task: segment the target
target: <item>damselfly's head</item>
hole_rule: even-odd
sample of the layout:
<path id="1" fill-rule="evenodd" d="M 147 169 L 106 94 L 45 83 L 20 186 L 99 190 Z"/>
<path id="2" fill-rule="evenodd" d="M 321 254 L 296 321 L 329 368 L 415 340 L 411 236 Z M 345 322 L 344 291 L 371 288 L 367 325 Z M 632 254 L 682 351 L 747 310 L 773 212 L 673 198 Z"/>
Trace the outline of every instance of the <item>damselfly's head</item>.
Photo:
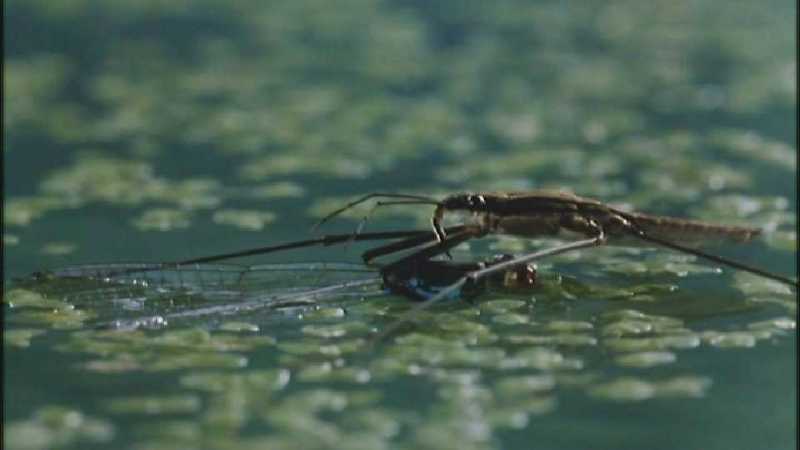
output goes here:
<path id="1" fill-rule="evenodd" d="M 529 290 L 533 288 L 537 285 L 537 268 L 536 263 L 522 263 L 508 267 L 510 268 L 489 275 L 489 281 L 500 287 L 517 290 Z M 512 260 L 515 256 L 508 254 L 500 254 L 494 256 L 491 260 L 484 262 L 485 266 L 489 267 Z"/>

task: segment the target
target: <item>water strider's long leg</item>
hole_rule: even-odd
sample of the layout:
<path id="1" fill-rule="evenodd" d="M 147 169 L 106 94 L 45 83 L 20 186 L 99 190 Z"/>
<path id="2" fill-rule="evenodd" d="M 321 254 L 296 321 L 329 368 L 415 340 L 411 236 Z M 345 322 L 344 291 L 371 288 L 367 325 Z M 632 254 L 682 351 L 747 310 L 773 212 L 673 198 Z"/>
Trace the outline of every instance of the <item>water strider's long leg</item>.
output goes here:
<path id="1" fill-rule="evenodd" d="M 328 235 L 317 238 L 268 246 L 228 253 L 195 258 L 185 260 L 171 263 L 171 265 L 182 265 L 213 262 L 241 257 L 260 255 L 286 250 L 308 247 L 318 245 L 327 246 L 347 242 L 352 240 L 359 241 L 377 240 L 420 237 L 431 237 L 435 235 L 430 231 L 415 230 L 413 231 L 397 231 L 366 233 L 362 233 L 355 236 L 351 234 Z"/>
<path id="2" fill-rule="evenodd" d="M 362 259 L 366 265 L 370 265 L 373 260 L 380 257 L 416 247 L 430 243 L 435 241 L 435 237 L 431 232 L 431 235 L 417 236 L 383 245 L 366 251 L 362 255 Z"/>
<path id="3" fill-rule="evenodd" d="M 357 235 L 362 233 L 363 230 L 373 213 L 381 206 L 394 205 L 421 204 L 430 204 L 430 201 L 414 200 L 401 200 L 397 201 L 380 201 L 376 202 L 359 222 L 356 228 L 355 234 Z"/>
<path id="4" fill-rule="evenodd" d="M 408 292 L 403 286 L 409 279 L 417 277 L 422 270 L 430 264 L 430 259 L 436 256 L 447 252 L 454 247 L 476 236 L 471 229 L 452 234 L 444 242 L 438 242 L 434 237 L 428 241 L 435 244 L 415 252 L 385 266 L 381 267 L 380 272 L 386 286 L 397 292 Z M 414 298 L 420 298 L 416 295 L 410 295 Z"/>
<path id="5" fill-rule="evenodd" d="M 328 235 L 317 238 L 274 245 L 221 254 L 200 257 L 178 261 L 154 263 L 149 266 L 132 269 L 122 269 L 110 272 L 105 276 L 110 277 L 123 275 L 130 272 L 148 269 L 155 270 L 162 268 L 174 268 L 197 264 L 215 262 L 242 257 L 259 255 L 282 251 L 319 245 L 328 246 L 355 240 L 360 241 L 380 240 L 406 238 L 434 239 L 435 235 L 431 231 L 415 230 L 406 230 L 404 231 L 396 231 L 364 233 L 355 237 L 351 234 Z M 451 229 L 458 229 L 458 226 Z"/>
<path id="6" fill-rule="evenodd" d="M 448 253 L 454 247 L 468 240 L 482 236 L 484 233 L 479 227 L 469 227 L 465 226 L 457 232 L 453 233 L 444 240 L 440 242 L 433 236 L 428 243 L 435 245 L 430 245 L 385 266 L 381 269 L 384 273 L 404 268 L 418 261 L 425 261 L 439 255 Z M 453 230 L 457 227 L 455 227 L 448 230 Z"/>
<path id="7" fill-rule="evenodd" d="M 411 237 L 407 239 L 395 242 L 371 249 L 363 253 L 362 258 L 367 265 L 373 260 L 379 257 L 416 247 L 436 242 L 436 237 L 432 232 L 426 235 Z M 472 229 L 474 227 L 460 226 L 455 226 L 447 229 L 447 232 L 457 235 L 468 229 Z M 424 259 L 429 259 L 434 256 L 444 253 L 453 246 L 448 246 L 446 250 L 442 251 L 433 251 L 434 253 L 428 256 Z M 470 237 L 477 237 L 476 232 L 470 230 Z"/>
<path id="8" fill-rule="evenodd" d="M 696 256 L 737 269 L 752 273 L 770 279 L 791 285 L 796 287 L 800 287 L 800 283 L 796 280 L 776 274 L 739 262 L 701 251 L 666 240 L 651 236 L 641 230 L 631 230 L 637 237 L 643 240 L 655 243 L 668 248 Z"/>
<path id="9" fill-rule="evenodd" d="M 469 272 L 458 280 L 429 299 L 415 306 L 401 317 L 386 328 L 372 340 L 372 344 L 382 341 L 404 324 L 412 320 L 414 316 L 447 298 L 462 288 L 466 283 L 475 281 L 494 273 L 538 259 L 580 249 L 601 245 L 605 242 L 606 236 L 602 234 L 596 237 L 554 247 L 514 258 L 483 269 Z"/>
<path id="10" fill-rule="evenodd" d="M 437 205 L 440 203 L 435 199 L 428 197 L 414 195 L 404 194 L 374 192 L 363 196 L 330 213 L 318 221 L 311 229 L 315 231 L 318 227 L 347 210 L 352 208 L 373 198 L 395 198 L 411 200 L 418 204 L 430 204 Z"/>
<path id="11" fill-rule="evenodd" d="M 397 251 L 434 241 L 436 237 L 432 231 L 422 230 L 407 230 L 405 231 L 396 231 L 363 233 L 355 237 L 351 234 L 328 235 L 317 238 L 268 246 L 228 253 L 195 258 L 173 262 L 161 262 L 134 268 L 126 268 L 110 271 L 104 276 L 107 278 L 144 270 L 172 269 L 187 266 L 204 263 L 216 262 L 235 258 L 265 254 L 281 251 L 307 247 L 317 245 L 328 246 L 348 242 L 355 240 L 360 241 L 380 240 L 406 238 L 402 241 L 405 245 L 398 246 Z M 456 226 L 448 229 L 448 231 L 456 234 L 464 228 L 463 226 Z M 385 251 L 380 255 L 392 253 L 392 251 Z"/>

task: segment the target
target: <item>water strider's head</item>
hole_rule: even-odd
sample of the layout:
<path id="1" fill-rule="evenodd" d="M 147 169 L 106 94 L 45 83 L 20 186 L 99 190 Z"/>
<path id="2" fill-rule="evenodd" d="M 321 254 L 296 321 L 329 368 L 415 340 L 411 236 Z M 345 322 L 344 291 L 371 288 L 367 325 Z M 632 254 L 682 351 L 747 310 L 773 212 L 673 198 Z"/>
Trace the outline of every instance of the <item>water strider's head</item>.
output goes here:
<path id="1" fill-rule="evenodd" d="M 458 212 L 481 213 L 490 212 L 497 203 L 498 196 L 494 194 L 484 194 L 461 193 L 448 196 L 438 203 L 432 218 L 432 224 L 435 231 L 441 241 L 444 237 L 442 222 L 443 222 L 445 213 L 450 212 Z"/>
<path id="2" fill-rule="evenodd" d="M 439 204 L 437 209 L 441 209 L 445 211 L 487 212 L 496 202 L 497 196 L 492 194 L 459 193 L 445 197 Z"/>

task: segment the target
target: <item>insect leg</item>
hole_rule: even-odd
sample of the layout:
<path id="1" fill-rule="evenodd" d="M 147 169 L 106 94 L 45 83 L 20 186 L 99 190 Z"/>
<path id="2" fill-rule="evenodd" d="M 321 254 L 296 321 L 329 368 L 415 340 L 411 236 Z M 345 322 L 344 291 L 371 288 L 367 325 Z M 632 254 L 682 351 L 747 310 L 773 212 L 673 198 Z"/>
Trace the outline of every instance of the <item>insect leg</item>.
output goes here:
<path id="1" fill-rule="evenodd" d="M 355 240 L 357 236 L 361 235 L 367 223 L 372 215 L 378 207 L 393 205 L 410 204 L 430 204 L 430 201 L 414 200 L 398 200 L 396 201 L 380 201 L 376 202 L 372 208 L 366 213 L 359 222 L 353 234 L 353 240 Z"/>
<path id="2" fill-rule="evenodd" d="M 436 236 L 432 233 L 428 233 L 423 235 L 410 237 L 410 238 L 388 244 L 368 250 L 362 254 L 362 259 L 368 266 L 372 260 L 376 258 L 412 248 L 431 243 L 436 241 Z M 448 229 L 448 232 L 456 234 L 465 230 L 466 226 L 456 226 Z"/>
<path id="3" fill-rule="evenodd" d="M 460 228 L 458 231 L 453 233 L 442 242 L 438 242 L 435 238 L 430 239 L 430 242 L 435 244 L 423 248 L 416 252 L 406 256 L 384 267 L 383 271 L 389 271 L 402 268 L 416 261 L 428 260 L 436 256 L 447 253 L 456 246 L 468 240 L 482 236 L 486 233 L 478 227 L 465 226 L 455 227 L 448 230 L 453 231 Z"/>
<path id="4" fill-rule="evenodd" d="M 435 199 L 428 197 L 405 194 L 383 193 L 377 192 L 365 195 L 328 214 L 317 222 L 312 228 L 312 232 L 331 219 L 352 208 L 373 198 L 396 198 L 410 200 L 414 200 L 420 203 L 437 205 L 440 203 Z"/>
<path id="5" fill-rule="evenodd" d="M 347 242 L 353 240 L 359 241 L 404 238 L 419 236 L 431 236 L 431 231 L 413 230 L 407 231 L 393 231 L 369 233 L 362 233 L 354 237 L 350 234 L 328 235 L 313 239 L 297 241 L 228 253 L 195 258 L 171 263 L 162 263 L 162 265 L 172 266 L 176 266 L 199 263 L 205 263 L 235 258 L 265 254 L 281 251 L 318 245 L 327 246 Z"/>
<path id="6" fill-rule="evenodd" d="M 735 261 L 675 243 L 651 236 L 640 230 L 633 230 L 633 234 L 643 240 L 655 243 L 668 248 L 703 258 L 718 263 L 737 269 L 787 284 L 796 288 L 800 287 L 800 283 L 787 277 L 773 273 Z"/>

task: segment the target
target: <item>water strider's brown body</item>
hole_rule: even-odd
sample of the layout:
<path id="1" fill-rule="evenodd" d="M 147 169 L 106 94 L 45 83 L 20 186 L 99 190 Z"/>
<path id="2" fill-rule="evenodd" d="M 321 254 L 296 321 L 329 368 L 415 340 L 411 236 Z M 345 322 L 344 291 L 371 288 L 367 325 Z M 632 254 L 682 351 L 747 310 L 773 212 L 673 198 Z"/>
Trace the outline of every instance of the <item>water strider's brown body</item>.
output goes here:
<path id="1" fill-rule="evenodd" d="M 467 239 L 497 233 L 526 237 L 558 235 L 565 231 L 583 238 L 569 243 L 520 256 L 493 266 L 467 273 L 454 283 L 411 310 L 402 318 L 391 324 L 375 338 L 374 342 L 384 339 L 421 311 L 443 300 L 467 284 L 498 272 L 545 257 L 605 244 L 629 245 L 642 244 L 654 244 L 697 256 L 741 270 L 797 287 L 798 281 L 735 261 L 700 251 L 692 247 L 712 241 L 723 240 L 745 243 L 761 232 L 756 228 L 718 225 L 692 220 L 622 211 L 599 201 L 559 192 L 533 191 L 517 193 L 467 193 L 448 196 L 441 201 L 415 196 L 372 194 L 350 204 L 346 208 L 376 196 L 403 198 L 407 200 L 382 203 L 425 203 L 437 205 L 432 220 L 434 232 L 441 248 L 440 253 Z M 474 225 L 464 227 L 455 237 L 447 237 L 442 222 L 446 213 L 472 213 L 476 220 Z M 429 257 L 437 253 L 423 250 L 401 261 L 421 257 Z M 379 247 L 364 256 L 384 254 Z M 396 246 L 384 246 L 393 250 Z"/>
<path id="2" fill-rule="evenodd" d="M 545 191 L 531 191 L 514 193 L 487 193 L 473 194 L 467 193 L 448 196 L 438 204 L 432 222 L 438 236 L 443 237 L 441 222 L 447 212 L 468 212 L 476 216 L 477 222 L 484 233 L 498 233 L 526 237 L 556 236 L 565 234 L 591 238 L 603 234 L 610 245 L 639 245 L 647 243 L 636 237 L 640 231 L 651 237 L 680 242 L 689 245 L 698 245 L 716 241 L 747 242 L 760 233 L 758 228 L 717 225 L 693 220 L 623 211 L 596 200 L 561 192 Z"/>
<path id="3" fill-rule="evenodd" d="M 528 262 L 532 259 L 598 245 L 653 245 L 668 248 L 794 286 L 799 286 L 795 280 L 735 261 L 698 250 L 698 246 L 717 241 L 746 242 L 761 233 L 757 228 L 721 225 L 679 218 L 624 211 L 599 201 L 561 192 L 543 191 L 528 192 L 464 193 L 447 196 L 442 200 L 418 195 L 389 193 L 370 193 L 334 211 L 319 221 L 319 225 L 353 207 L 374 198 L 383 198 L 389 201 L 378 201 L 375 206 L 407 204 L 423 204 L 434 205 L 436 209 L 431 220 L 437 245 L 425 248 L 388 266 L 386 271 L 417 258 L 430 258 L 446 253 L 459 243 L 491 234 L 504 234 L 522 237 L 556 236 L 562 234 L 572 235 L 573 242 L 541 252 L 521 256 L 514 261 L 471 273 L 469 279 L 496 270 L 502 270 L 514 264 Z M 430 243 L 426 238 L 415 237 L 372 249 L 361 255 L 368 264 L 372 259 Z M 452 228 L 458 232 L 449 237 L 443 225 L 444 216 L 451 213 L 467 213 L 472 215 L 474 220 Z M 362 220 L 359 230 L 366 220 L 368 216 Z"/>

